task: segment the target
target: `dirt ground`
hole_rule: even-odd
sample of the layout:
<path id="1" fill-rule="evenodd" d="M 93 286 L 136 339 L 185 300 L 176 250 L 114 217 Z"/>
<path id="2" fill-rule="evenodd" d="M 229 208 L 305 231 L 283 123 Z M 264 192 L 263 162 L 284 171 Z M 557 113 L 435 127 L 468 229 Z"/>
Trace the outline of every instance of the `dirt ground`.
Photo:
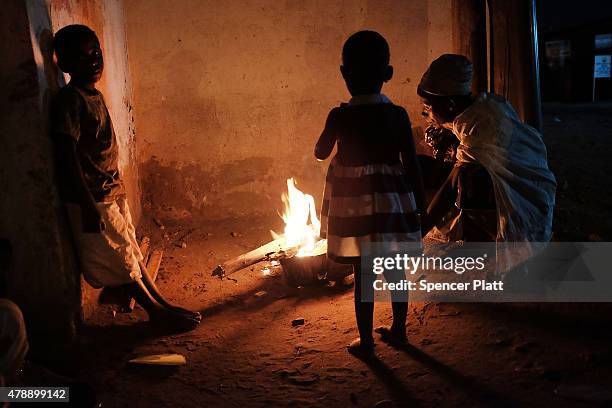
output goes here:
<path id="1" fill-rule="evenodd" d="M 83 332 L 77 350 L 78 376 L 93 383 L 106 407 L 278 407 L 507 406 L 601 406 L 612 401 L 612 362 L 610 308 L 605 305 L 471 304 L 413 303 L 409 315 L 409 347 L 397 350 L 378 341 L 376 360 L 367 364 L 347 354 L 346 345 L 357 336 L 354 320 L 352 288 L 340 286 L 294 289 L 286 285 L 282 274 L 263 275 L 263 263 L 233 275 L 236 281 L 215 279 L 209 275 L 217 264 L 270 241 L 269 229 L 281 230 L 281 221 L 273 211 L 270 217 L 233 219 L 226 221 L 157 226 L 148 218 L 140 232 L 151 236 L 154 247 L 162 247 L 165 251 L 158 283 L 172 301 L 203 312 L 203 323 L 193 332 L 169 336 L 155 332 L 145 321 L 145 313 L 138 307 L 132 314 L 112 313 L 116 306 L 104 305 Z M 609 179 L 612 121 L 609 110 L 586 111 L 556 108 L 545 115 L 546 133 L 550 162 L 560 182 L 554 238 L 561 240 L 610 240 L 611 234 Z M 181 353 L 187 358 L 187 365 L 173 369 L 155 367 L 133 368 L 126 363 L 131 357 L 156 353 Z M 375 324 L 390 324 L 390 304 L 376 304 Z M 304 318 L 304 325 L 292 326 L 292 319 Z"/>

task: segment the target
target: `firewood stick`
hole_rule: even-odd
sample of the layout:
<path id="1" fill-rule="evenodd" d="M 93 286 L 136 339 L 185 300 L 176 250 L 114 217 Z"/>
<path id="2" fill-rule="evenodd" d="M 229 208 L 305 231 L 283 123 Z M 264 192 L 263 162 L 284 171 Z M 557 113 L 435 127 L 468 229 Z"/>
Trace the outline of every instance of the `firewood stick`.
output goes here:
<path id="1" fill-rule="evenodd" d="M 154 250 L 151 254 L 148 261 L 146 265 L 147 269 L 153 282 L 155 282 L 159 272 L 163 255 L 163 250 Z"/>
<path id="2" fill-rule="evenodd" d="M 143 257 L 143 261 L 146 263 L 148 258 L 150 246 L 150 239 L 148 236 L 144 236 L 141 241 L 139 246 L 140 248 L 141 253 Z"/>
<path id="3" fill-rule="evenodd" d="M 295 255 L 297 251 L 297 247 L 287 248 L 284 237 L 280 237 L 270 242 L 255 249 L 223 263 L 217 266 L 213 271 L 211 275 L 221 278 L 232 274 L 240 270 L 257 263 L 265 260 L 278 259 Z"/>
<path id="4" fill-rule="evenodd" d="M 151 274 L 150 261 L 150 257 L 153 254 L 149 254 L 150 246 L 150 239 L 148 236 L 144 236 L 141 241 L 139 245 L 141 253 L 143 257 L 143 262 L 146 264 L 149 271 Z M 127 304 L 123 308 L 126 312 L 130 312 L 134 309 L 136 301 L 133 297 L 129 297 Z M 158 271 L 155 269 L 155 276 L 151 276 L 154 282 Z M 160 254 L 157 269 L 158 269 L 161 262 L 161 256 Z M 155 254 L 156 251 L 152 252 Z"/>
<path id="5" fill-rule="evenodd" d="M 143 261 L 146 265 L 148 262 L 149 253 L 150 247 L 150 239 L 148 236 L 144 236 L 141 240 L 139 245 L 140 251 L 143 257 Z M 124 312 L 130 312 L 134 310 L 135 304 L 135 300 L 133 297 L 129 296 L 124 304 L 122 308 Z"/>
<path id="6" fill-rule="evenodd" d="M 150 255 L 146 264 L 147 270 L 150 275 L 152 281 L 155 282 L 158 275 L 159 270 L 163 254 L 163 250 L 154 250 Z M 129 304 L 127 308 L 129 311 L 133 311 L 136 301 L 134 298 L 130 298 Z"/>

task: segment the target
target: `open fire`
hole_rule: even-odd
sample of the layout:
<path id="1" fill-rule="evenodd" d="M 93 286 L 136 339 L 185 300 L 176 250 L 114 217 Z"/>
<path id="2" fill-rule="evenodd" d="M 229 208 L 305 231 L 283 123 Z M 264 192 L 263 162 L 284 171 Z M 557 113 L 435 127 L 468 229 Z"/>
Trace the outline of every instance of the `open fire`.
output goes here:
<path id="1" fill-rule="evenodd" d="M 282 235 L 271 231 L 274 240 L 268 243 L 219 265 L 213 270 L 212 275 L 222 278 L 232 274 L 246 267 L 262 261 L 267 261 L 284 264 L 283 268 L 287 273 L 287 268 L 297 271 L 312 269 L 322 270 L 326 265 L 327 240 L 319 237 L 321 224 L 317 216 L 313 197 L 297 189 L 294 179 L 290 177 L 287 181 L 288 191 L 281 195 L 284 206 L 284 212 L 280 215 L 286 224 Z"/>
<path id="2" fill-rule="evenodd" d="M 327 241 L 319 237 L 321 225 L 316 213 L 316 209 L 313 197 L 300 191 L 297 187 L 294 178 L 287 179 L 287 192 L 282 194 L 282 200 L 284 204 L 284 211 L 281 217 L 285 223 L 285 227 L 283 236 L 272 231 L 271 232 L 274 239 L 284 238 L 286 248 L 298 248 L 296 256 L 301 257 L 319 255 L 325 253 L 327 248 Z"/>

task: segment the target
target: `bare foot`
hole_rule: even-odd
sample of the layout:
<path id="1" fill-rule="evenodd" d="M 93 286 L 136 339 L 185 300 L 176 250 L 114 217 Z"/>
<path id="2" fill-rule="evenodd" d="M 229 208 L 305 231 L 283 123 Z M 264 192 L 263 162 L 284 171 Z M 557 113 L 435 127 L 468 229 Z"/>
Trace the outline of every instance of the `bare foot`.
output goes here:
<path id="1" fill-rule="evenodd" d="M 381 336 L 381 340 L 387 343 L 394 345 L 401 345 L 407 343 L 407 338 L 406 334 L 405 329 L 397 330 L 392 327 L 381 326 L 373 330 Z"/>
<path id="2" fill-rule="evenodd" d="M 164 309 L 160 309 L 160 310 L 150 314 L 150 321 L 155 324 L 174 331 L 180 331 L 180 332 L 193 330 L 201 323 L 201 317 L 200 313 L 196 312 L 180 313 L 172 310 Z"/>
<path id="3" fill-rule="evenodd" d="M 201 321 L 202 318 L 201 313 L 189 310 L 179 306 L 174 306 L 174 305 L 168 309 L 171 310 L 169 311 L 176 313 L 185 315 L 190 316 L 195 319 L 197 319 Z"/>
<path id="4" fill-rule="evenodd" d="M 361 339 L 357 338 L 350 343 L 347 347 L 348 352 L 355 356 L 359 358 L 366 359 L 370 358 L 374 356 L 374 344 L 373 339 L 370 341 L 362 343 Z"/>

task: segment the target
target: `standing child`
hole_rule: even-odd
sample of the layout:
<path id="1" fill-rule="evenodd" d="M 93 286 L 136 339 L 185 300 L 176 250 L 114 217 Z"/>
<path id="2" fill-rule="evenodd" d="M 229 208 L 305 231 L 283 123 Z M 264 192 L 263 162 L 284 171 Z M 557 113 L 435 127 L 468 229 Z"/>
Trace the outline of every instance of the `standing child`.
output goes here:
<path id="1" fill-rule="evenodd" d="M 320 160 L 327 159 L 337 143 L 337 153 L 329 167 L 321 215 L 322 227 L 321 236 L 328 239 L 328 257 L 337 262 L 353 264 L 355 280 L 355 314 L 360 338 L 353 341 L 348 347 L 348 351 L 358 356 L 367 357 L 373 354 L 374 343 L 372 335 L 373 317 L 373 273 L 371 269 L 361 270 L 361 244 L 373 242 L 421 242 L 419 213 L 423 206 L 423 185 L 414 145 L 408 113 L 401 107 L 393 104 L 381 91 L 383 83 L 392 79 L 393 69 L 389 64 L 390 56 L 388 44 L 380 34 L 372 31 L 361 31 L 352 35 L 344 45 L 342 53 L 343 64 L 340 69 L 352 98 L 348 104 L 332 109 L 315 149 L 315 157 Z M 408 306 L 408 293 L 394 291 L 392 295 L 393 323 L 390 328 L 377 328 L 385 341 L 406 342 L 406 321 Z"/>
<path id="2" fill-rule="evenodd" d="M 51 132 L 58 149 L 60 195 L 67 207 L 78 257 L 85 279 L 94 287 L 127 285 L 130 292 L 138 302 L 147 312 L 151 320 L 170 324 L 172 328 L 186 330 L 195 328 L 201 320 L 200 314 L 172 305 L 164 298 L 148 275 L 137 243 L 123 184 L 118 168 L 118 147 L 110 116 L 102 94 L 95 87 L 103 72 L 103 57 L 98 38 L 91 29 L 83 25 L 69 25 L 58 31 L 54 39 L 54 48 L 60 69 L 70 75 L 70 83 L 61 89 L 52 107 Z"/>

